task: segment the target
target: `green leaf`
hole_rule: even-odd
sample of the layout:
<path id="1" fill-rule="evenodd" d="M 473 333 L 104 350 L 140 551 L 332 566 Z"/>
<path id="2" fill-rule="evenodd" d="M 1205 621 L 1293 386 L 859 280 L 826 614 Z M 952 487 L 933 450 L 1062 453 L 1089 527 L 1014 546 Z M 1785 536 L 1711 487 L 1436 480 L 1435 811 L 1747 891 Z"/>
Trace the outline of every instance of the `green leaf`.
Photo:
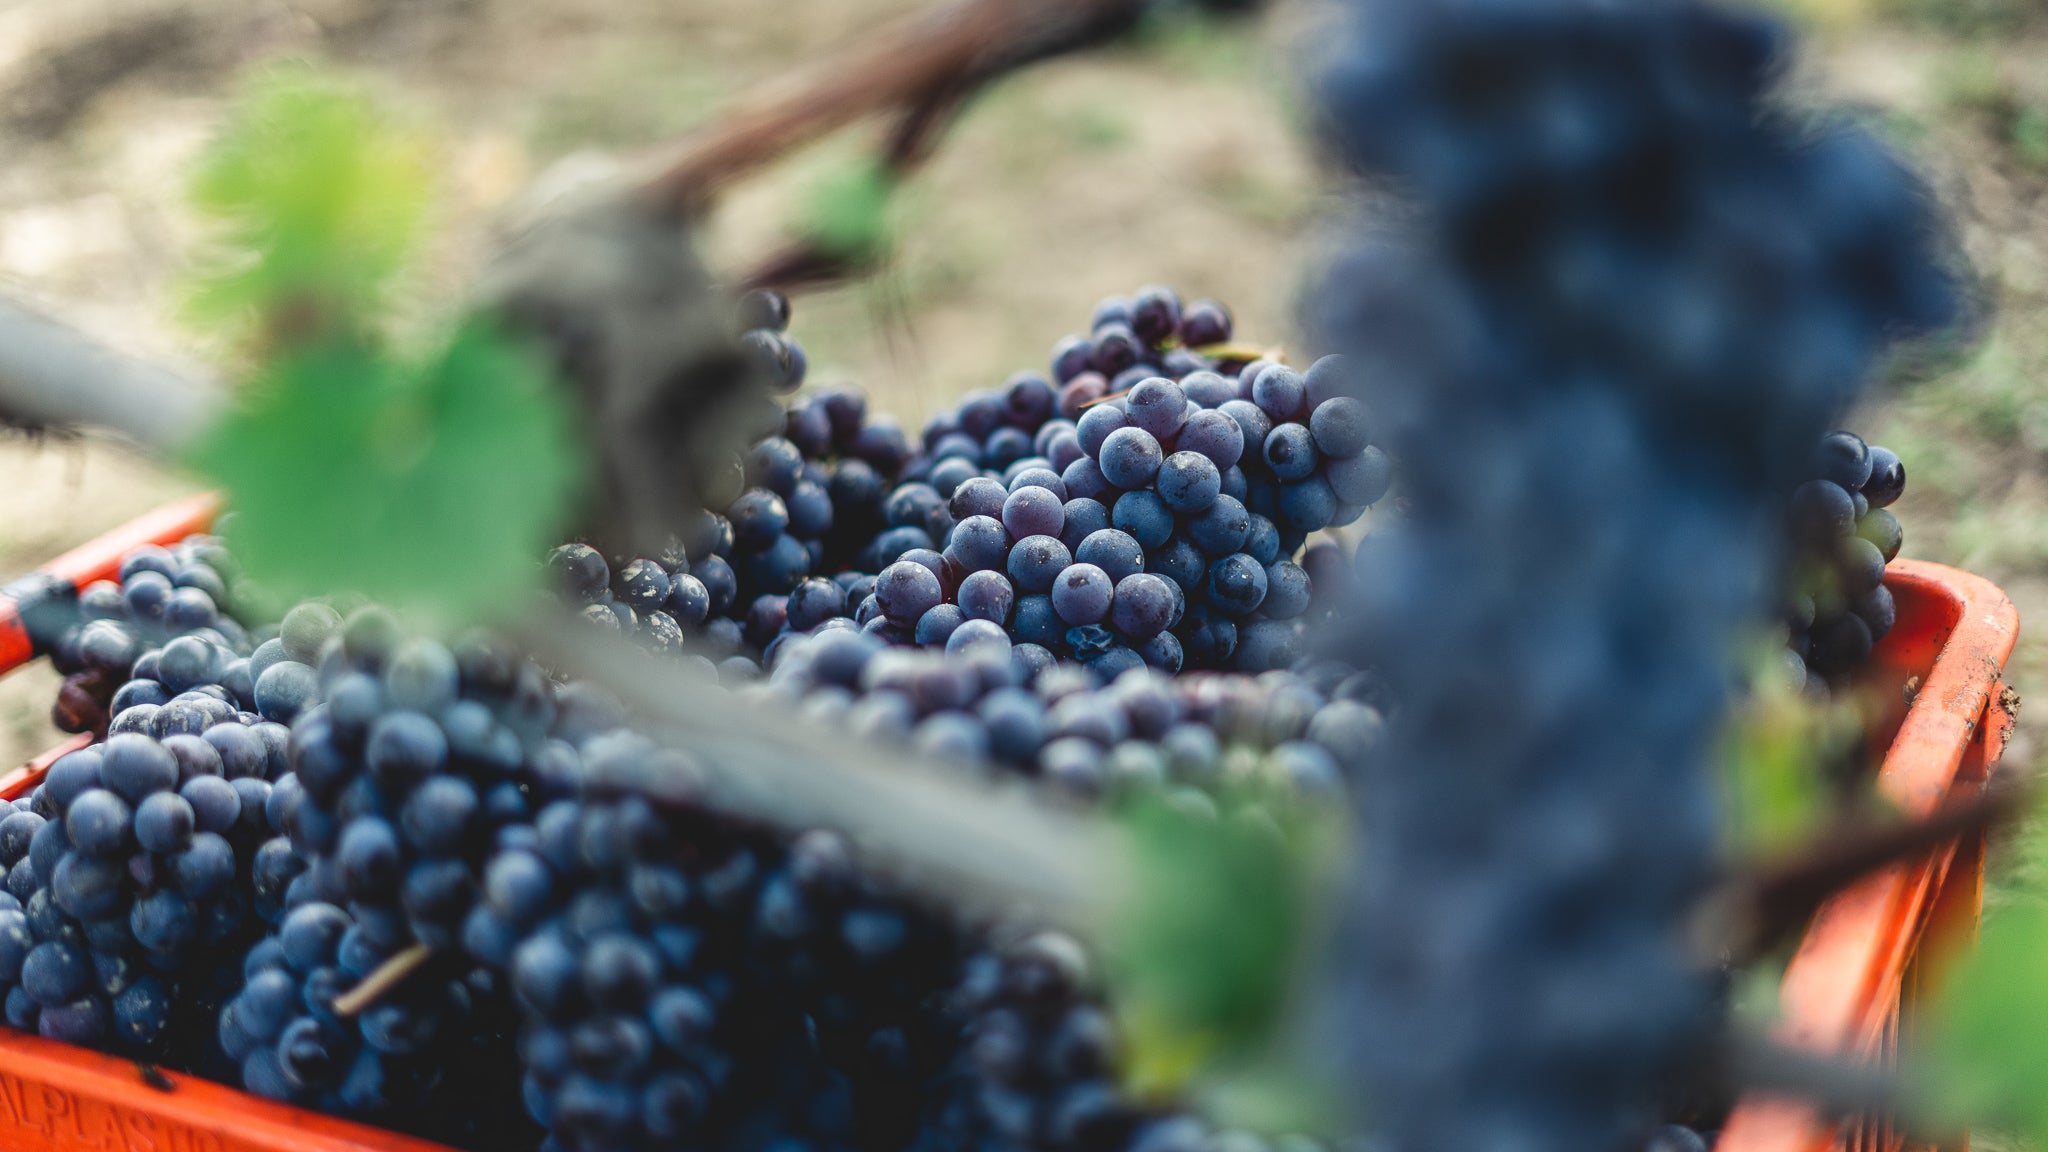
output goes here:
<path id="1" fill-rule="evenodd" d="M 1831 710 L 1819 707 L 1790 684 L 1783 670 L 1783 647 L 1773 638 L 1757 645 L 1751 663 L 1753 693 L 1730 718 L 1721 742 L 1722 780 L 1728 798 L 1730 848 L 1744 854 L 1786 849 L 1817 828 L 1835 807 L 1834 787 L 1822 769 L 1831 753 L 1838 752 L 1856 738 L 1860 723 L 1854 709 Z"/>
<path id="2" fill-rule="evenodd" d="M 556 541 L 582 477 L 571 415 L 537 358 L 478 322 L 462 328 L 440 353 L 422 364 L 403 363 L 356 342 L 336 341 L 278 352 L 243 403 L 197 448 L 195 463 L 225 487 L 234 516 L 226 530 L 250 580 L 280 602 L 348 589 L 458 625 L 504 609 L 539 580 L 537 558 Z"/>
<path id="3" fill-rule="evenodd" d="M 1192 814 L 1160 798 L 1135 800 L 1123 814 L 1137 853 L 1137 884 L 1131 900 L 1104 936 L 1115 1008 L 1125 1027 L 1128 1085 L 1142 1096 L 1172 1092 L 1219 1065 L 1265 1048 L 1280 1021 L 1310 937 L 1314 884 L 1335 840 L 1328 823 L 1277 798 L 1237 802 L 1232 815 Z"/>
<path id="4" fill-rule="evenodd" d="M 1990 1123 L 2018 1128 L 2038 1142 L 2048 1139 L 2048 974 L 2048 910 L 2033 904 L 2002 907 L 1986 920 L 1974 951 L 1961 958 L 1947 977 L 1922 1031 L 1928 1044 L 1926 1102 L 1944 1118 L 1957 1123 Z"/>
<path id="5" fill-rule="evenodd" d="M 322 329 L 345 329 L 372 319 L 418 237 L 434 184 L 425 142 L 398 130 L 379 116 L 364 97 L 334 82 L 293 72 L 271 77 L 238 105 L 234 117 L 208 152 L 192 186 L 192 203 L 214 227 L 216 247 L 200 264 L 190 306 L 195 319 L 206 324 L 250 330 L 314 318 Z"/>
<path id="6" fill-rule="evenodd" d="M 895 182 L 870 157 L 832 170 L 812 189 L 801 230 L 811 246 L 852 263 L 865 263 L 880 257 L 890 246 L 889 205 Z"/>

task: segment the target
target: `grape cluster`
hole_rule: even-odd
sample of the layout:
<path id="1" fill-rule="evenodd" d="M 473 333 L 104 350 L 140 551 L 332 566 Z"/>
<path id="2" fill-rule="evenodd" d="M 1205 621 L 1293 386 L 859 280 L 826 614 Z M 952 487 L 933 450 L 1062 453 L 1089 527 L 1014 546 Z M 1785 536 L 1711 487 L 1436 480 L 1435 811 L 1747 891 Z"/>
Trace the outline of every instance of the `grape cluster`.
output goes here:
<path id="1" fill-rule="evenodd" d="M 259 695 L 239 650 L 252 638 L 200 588 L 230 562 L 209 540 L 194 540 L 172 551 L 149 546 L 123 558 L 120 581 L 88 585 L 70 608 L 79 621 L 64 629 L 101 683 L 114 682 L 105 741 L 58 759 L 28 798 L 13 805 L 0 840 L 10 896 L 34 947 L 25 956 L 0 960 L 10 1026 L 194 1068 L 208 1065 L 209 1016 L 232 990 L 235 961 L 277 912 L 289 856 L 269 849 L 272 783 L 284 773 L 289 720 L 299 704 L 279 697 L 277 681 Z"/>
<path id="2" fill-rule="evenodd" d="M 956 968 L 954 928 L 874 888 L 837 837 L 823 830 L 787 838 L 700 810 L 659 807 L 606 781 L 649 770 L 687 778 L 690 762 L 623 730 L 584 743 L 589 770 L 582 795 L 544 808 L 526 845 L 496 853 L 485 876 L 485 900 L 467 937 L 472 956 L 506 971 L 527 1020 L 520 1040 L 525 1106 L 561 1149 L 588 1150 L 689 1146 L 760 1148 L 783 1136 L 861 1148 L 901 1146 L 919 1089 L 951 1042 L 945 1022 L 927 1009 Z"/>
<path id="3" fill-rule="evenodd" d="M 1663 1086 L 1712 1020 L 1713 986 L 1678 943 L 1715 857 L 1708 751 L 1727 701 L 1733 644 L 1771 614 L 1786 559 L 1770 516 L 1892 338 L 1943 324 L 1955 308 L 1919 187 L 1863 132 L 1788 122 L 1767 103 L 1784 36 L 1776 25 L 1685 0 L 1619 6 L 1586 0 L 1430 4 L 1360 0 L 1321 93 L 1332 148 L 1362 175 L 1409 198 L 1405 227 L 1363 231 L 1329 271 L 1315 296 L 1326 340 L 1363 361 L 1359 382 L 1402 473 L 1408 516 L 1362 546 L 1356 647 L 1398 693 L 1385 755 L 1365 761 L 1358 843 L 1330 1044 L 1389 1150 L 1621 1150 L 1644 1142 Z"/>
<path id="4" fill-rule="evenodd" d="M 985 620 L 1007 630 L 1014 640 L 1090 666 L 1105 680 L 1143 664 L 1174 673 L 1185 665 L 1260 671 L 1287 666 L 1299 656 L 1300 621 L 1312 606 L 1312 582 L 1295 560 L 1310 532 L 1349 523 L 1385 494 L 1392 477 L 1386 454 L 1369 443 L 1365 410 L 1347 391 L 1343 358 L 1325 358 L 1304 374 L 1265 360 L 1212 360 L 1201 349 L 1232 356 L 1230 314 L 1212 301 L 1186 305 L 1169 289 L 1154 287 L 1098 305 L 1090 337 L 1067 337 L 1054 348 L 1051 378 L 1020 372 L 998 393 L 973 394 L 926 425 L 920 452 L 884 504 L 890 526 L 874 543 L 875 581 L 846 587 L 857 624 L 895 643 L 942 644 L 966 621 Z"/>
<path id="5" fill-rule="evenodd" d="M 1794 589 L 1786 614 L 1794 684 L 1821 693 L 1841 684 L 1865 663 L 1875 642 L 1884 638 L 1896 621 L 1896 603 L 1883 581 L 1886 564 L 1896 557 L 1903 543 L 1902 529 L 1890 507 L 1905 490 L 1905 468 L 1898 455 L 1885 448 L 1870 446 L 1852 432 L 1834 431 L 1821 438 L 1812 458 L 1808 479 L 1792 491 L 1787 516 L 1792 538 Z"/>
<path id="6" fill-rule="evenodd" d="M 593 693 L 557 687 L 537 668 L 480 634 L 450 646 L 406 637 L 393 616 L 371 605 L 344 616 L 328 603 L 310 602 L 295 607 L 254 655 L 260 691 L 273 680 L 301 688 L 285 752 L 286 771 L 270 790 L 267 834 L 248 878 L 254 902 L 275 930 L 247 954 L 239 994 L 218 1012 L 216 1056 L 227 1075 L 258 1094 L 480 1147 L 531 1145 L 539 1135 L 518 1115 L 458 1103 L 508 1091 L 517 1078 L 517 1011 L 499 970 L 460 961 L 462 932 L 476 903 L 481 873 L 499 841 L 530 833 L 532 804 L 573 789 L 580 759 L 562 738 L 618 724 L 618 707 Z M 432 953 L 429 965 L 357 1015 L 343 1017 L 334 999 L 410 950 Z"/>
<path id="7" fill-rule="evenodd" d="M 829 830 L 790 835 L 688 805 L 655 807 L 631 782 L 690 778 L 691 762 L 630 731 L 616 702 L 579 684 L 561 685 L 484 636 L 447 646 L 406 636 L 387 612 L 309 602 L 247 635 L 247 658 L 202 633 L 178 638 L 131 666 L 107 741 L 60 760 L 33 794 L 0 814 L 0 971 L 12 1025 L 240 1083 L 254 1093 L 470 1146 L 573 1150 L 671 1146 L 676 1140 L 751 1152 L 789 1139 L 837 1147 L 965 1149 L 1017 1119 L 1004 1094 L 1029 1090 L 1040 1142 L 1065 1149 L 1153 1148 L 1202 1133 L 1191 1117 L 1141 1108 L 1115 1089 L 1115 1034 L 1097 991 L 1041 979 L 1034 949 L 969 964 L 988 932 L 911 903 L 862 868 Z M 855 718 L 861 731 L 1034 774 L 1057 794 L 1095 801 L 1164 785 L 1199 807 L 1196 790 L 1261 779 L 1321 797 L 1337 789 L 1381 724 L 1362 679 L 1333 664 L 1254 677 L 1127 670 L 1101 692 L 1095 672 L 1020 653 L 1001 627 L 956 629 L 951 650 L 894 649 L 841 616 L 808 635 L 786 634 L 764 654 L 772 674 L 746 691 L 785 696 L 814 719 Z M 654 615 L 621 603 L 645 570 L 621 580 L 595 551 L 570 545 L 552 558 L 558 577 L 599 572 L 584 602 L 638 628 Z M 344 1012 L 337 999 L 411 953 L 427 959 L 361 1010 Z M 992 1033 L 1008 1018 L 1028 1073 L 987 1065 Z M 524 1109 L 478 1109 L 464 1101 L 505 1098 L 519 1084 Z M 688 575 L 668 556 L 669 597 Z"/>
<path id="8" fill-rule="evenodd" d="M 163 740 L 128 732 L 57 760 L 27 811 L 17 811 L 0 824 L 0 859 L 6 859 L 35 948 L 18 963 L 0 965 L 6 978 L 8 1023 L 65 1041 L 147 1053 L 160 1051 L 176 998 L 201 995 L 210 968 L 239 953 L 260 929 L 246 879 L 255 865 L 265 818 L 267 750 L 261 737 L 231 720 L 200 735 L 176 735 Z"/>
<path id="9" fill-rule="evenodd" d="M 345 1014 L 335 1002 L 376 969 L 396 940 L 396 927 L 375 912 L 310 900 L 294 907 L 272 933 L 246 952 L 240 965 L 241 987 L 219 1012 L 215 1039 L 241 1084 L 256 1094 L 481 1148 L 533 1146 L 541 1137 L 511 1109 L 475 1106 L 505 1092 L 518 1073 L 510 1042 L 516 1020 L 499 981 L 490 971 L 436 962 L 358 1013 Z"/>
<path id="10" fill-rule="evenodd" d="M 853 630 L 831 629 L 780 648 L 765 690 L 791 702 L 809 722 L 876 740 L 906 744 L 942 762 L 968 766 L 991 764 L 1037 778 L 1054 794 L 1081 801 L 1109 800 L 1162 788 L 1216 789 L 1257 780 L 1299 794 L 1328 798 L 1340 792 L 1354 765 L 1376 743 L 1383 721 L 1360 677 L 1336 677 L 1328 666 L 1303 672 L 1275 671 L 1256 678 L 1195 672 L 1172 678 L 1145 667 L 1129 668 L 1104 687 L 1090 671 L 1071 665 L 1032 666 L 997 632 L 974 638 L 963 627 L 945 652 L 891 648 Z"/>
<path id="11" fill-rule="evenodd" d="M 43 605 L 30 619 L 36 640 L 65 678 L 52 714 L 59 730 L 105 735 L 111 716 L 138 702 L 168 704 L 173 696 L 204 685 L 225 685 L 238 709 L 254 710 L 254 702 L 239 661 L 250 653 L 250 637 L 227 611 L 233 604 L 229 581 L 236 569 L 231 558 L 212 537 L 194 536 L 170 548 L 146 545 L 122 558 L 117 579 L 92 582 L 61 603 Z M 150 681 L 162 690 L 137 685 L 124 697 L 119 691 L 135 680 Z M 165 650 L 171 650 L 171 668 L 159 670 Z"/>
<path id="12" fill-rule="evenodd" d="M 1301 554 L 1310 532 L 1348 524 L 1387 493 L 1392 473 L 1387 453 L 1370 443 L 1366 409 L 1351 395 L 1343 357 L 1327 357 L 1301 373 L 1230 346 L 1231 317 L 1213 301 L 1186 305 L 1171 290 L 1154 287 L 1098 305 L 1090 337 L 1067 337 L 1053 351 L 1052 377 L 1020 372 L 999 391 L 973 393 L 926 424 L 915 452 L 894 423 L 869 416 L 859 394 L 833 389 L 799 399 L 788 411 L 783 434 L 756 442 L 738 468 L 746 487 L 720 514 L 704 516 L 660 556 L 609 563 L 594 547 L 567 544 L 549 558 L 558 589 L 598 627 L 619 627 L 652 647 L 716 661 L 728 680 L 749 679 L 784 637 L 852 625 L 891 644 L 944 647 L 965 624 L 969 635 L 1006 634 L 1030 667 L 1066 658 L 1090 666 L 1104 682 L 1141 665 L 1177 673 L 1183 666 L 1265 671 L 1299 660 L 1303 625 L 1329 608 Z M 767 335 L 785 344 L 786 301 L 762 292 L 748 298 Z"/>

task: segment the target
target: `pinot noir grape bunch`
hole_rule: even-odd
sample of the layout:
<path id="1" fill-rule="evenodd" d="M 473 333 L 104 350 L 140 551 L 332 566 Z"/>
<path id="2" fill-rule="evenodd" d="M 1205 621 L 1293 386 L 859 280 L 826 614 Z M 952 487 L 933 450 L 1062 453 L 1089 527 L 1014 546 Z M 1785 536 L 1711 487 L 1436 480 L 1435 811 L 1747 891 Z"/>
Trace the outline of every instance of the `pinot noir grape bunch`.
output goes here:
<path id="1" fill-rule="evenodd" d="M 1785 40 L 1776 24 L 1687 0 L 1616 6 L 1575 0 L 1361 1 L 1321 91 L 1327 139 L 1346 162 L 1409 200 L 1406 229 L 1368 228 L 1326 274 L 1317 300 L 1326 339 L 1360 359 L 1363 393 L 1402 471 L 1409 518 L 1365 541 L 1354 653 L 1371 661 L 1397 694 L 1386 755 L 1366 761 L 1355 874 L 1335 1043 L 1390 1149 L 1622 1150 L 1646 1138 L 1663 1081 L 1710 1021 L 1711 981 L 1681 949 L 1682 927 L 1709 874 L 1716 837 L 1706 756 L 1728 697 L 1732 639 L 1761 624 L 1778 593 L 1785 557 L 1771 514 L 1894 336 L 1939 327 L 1955 310 L 1920 187 L 1866 134 L 1844 126 L 1804 127 L 1768 104 Z"/>

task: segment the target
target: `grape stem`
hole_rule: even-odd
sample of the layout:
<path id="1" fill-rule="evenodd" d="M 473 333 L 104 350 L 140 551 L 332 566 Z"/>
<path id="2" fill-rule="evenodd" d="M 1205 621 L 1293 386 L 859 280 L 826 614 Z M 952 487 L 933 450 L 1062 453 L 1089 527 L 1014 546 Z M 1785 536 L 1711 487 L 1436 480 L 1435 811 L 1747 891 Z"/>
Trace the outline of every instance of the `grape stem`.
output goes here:
<path id="1" fill-rule="evenodd" d="M 216 384 L 118 353 L 78 330 L 14 300 L 0 297 L 0 420 L 31 428 L 71 428 L 90 425 L 109 429 L 162 456 L 175 455 L 202 434 L 224 407 L 225 394 Z"/>
<path id="2" fill-rule="evenodd" d="M 709 807 L 792 831 L 827 826 L 848 837 L 872 866 L 937 903 L 995 914 L 1022 904 L 1044 919 L 1087 935 L 1108 922 L 1134 885 L 1135 864 L 1123 838 L 1103 819 L 1060 811 L 1032 799 L 1021 786 L 1006 789 L 970 781 L 959 768 L 936 764 L 904 749 L 886 748 L 803 723 L 792 723 L 783 711 L 714 689 L 674 661 L 662 660 L 621 639 L 592 634 L 571 617 L 535 622 L 528 646 L 565 672 L 610 689 L 646 729 L 693 756 L 702 776 L 684 780 L 643 765 L 597 785 L 629 791 L 668 807 Z"/>
<path id="3" fill-rule="evenodd" d="M 334 1000 L 333 1011 L 339 1017 L 350 1018 L 372 1006 L 395 989 L 430 960 L 436 952 L 426 943 L 414 943 L 385 960 L 352 989 Z"/>
<path id="4" fill-rule="evenodd" d="M 1954 1125 L 1931 1113 L 1909 1090 L 1907 1079 L 1898 1071 L 1840 1056 L 1805 1050 L 1751 1034 L 1738 1032 L 1721 1043 L 1717 1059 L 1732 1088 L 1797 1101 L 1842 1124 L 1864 1117 L 1882 1117 L 1894 1130 L 1908 1137 L 1908 1144 L 1960 1148 L 1964 1143 Z"/>
<path id="5" fill-rule="evenodd" d="M 960 103 L 970 91 L 1010 70 L 1103 41 L 1130 27 L 1144 8 L 1143 0 L 956 0 L 921 13 L 807 77 L 744 102 L 685 145 L 640 189 L 650 202 L 677 219 L 696 215 L 719 187 L 813 139 L 887 108 L 913 108 L 896 140 L 918 137 L 916 109 L 928 105 Z M 924 148 L 900 148 L 909 157 Z"/>
<path id="6" fill-rule="evenodd" d="M 1714 952 L 1732 949 L 1738 963 L 1761 957 L 1791 933 L 1803 928 L 1824 899 L 1880 868 L 1933 850 L 1964 835 L 1978 835 L 2028 813 L 2033 789 L 2021 781 L 1990 784 L 1976 795 L 1949 804 L 1923 818 L 1911 820 L 1852 818 L 1839 821 L 1782 858 L 1756 863 L 1724 882 L 1702 909 L 1703 925 Z"/>

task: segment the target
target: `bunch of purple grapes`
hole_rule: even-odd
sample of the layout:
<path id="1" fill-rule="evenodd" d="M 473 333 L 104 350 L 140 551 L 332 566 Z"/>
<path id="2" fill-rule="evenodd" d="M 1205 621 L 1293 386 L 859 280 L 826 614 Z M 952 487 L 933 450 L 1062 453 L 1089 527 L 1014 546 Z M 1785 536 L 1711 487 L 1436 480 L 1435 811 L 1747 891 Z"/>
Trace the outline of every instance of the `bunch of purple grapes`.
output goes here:
<path id="1" fill-rule="evenodd" d="M 714 662 L 728 679 L 749 679 L 786 637 L 851 626 L 893 644 L 944 648 L 963 625 L 1004 633 L 1031 669 L 1065 659 L 1089 666 L 1104 683 L 1141 665 L 1176 673 L 1184 666 L 1266 671 L 1298 661 L 1302 626 L 1330 603 L 1299 559 L 1310 533 L 1351 523 L 1389 490 L 1389 458 L 1370 442 L 1365 409 L 1348 392 L 1343 358 L 1327 357 L 1302 374 L 1229 345 L 1230 314 L 1212 301 L 1186 305 L 1170 289 L 1152 288 L 1099 305 L 1090 337 L 1068 337 L 1054 349 L 1052 377 L 1020 372 L 998 392 L 975 393 L 929 422 L 914 453 L 891 421 L 870 418 L 858 394 L 834 389 L 800 399 L 788 411 L 784 434 L 756 442 L 738 468 L 747 487 L 721 514 L 707 514 L 659 558 L 623 558 L 614 566 L 588 545 L 567 545 L 550 557 L 559 589 L 599 627 L 620 627 L 660 650 L 681 650 Z M 756 292 L 743 307 L 784 348 L 787 302 Z"/>
<path id="2" fill-rule="evenodd" d="M 227 620 L 248 656 L 199 631 L 140 654 L 122 674 L 108 740 L 60 760 L 33 794 L 0 814 L 0 973 L 10 1025 L 238 1083 L 258 1094 L 470 1146 L 610 1150 L 692 1141 L 748 1152 L 791 1140 L 835 1146 L 965 1148 L 1007 1131 L 1071 1151 L 1179 1147 L 1207 1132 L 1189 1113 L 1138 1105 L 1115 1087 L 1118 1042 L 1099 989 L 1074 978 L 1078 945 L 995 947 L 988 929 L 912 903 L 866 872 L 831 832 L 782 833 L 691 806 L 657 808 L 621 780 L 689 777 L 691 764 L 630 731 L 616 702 L 579 684 L 563 685 L 484 635 L 446 645 L 407 636 L 388 612 L 314 601 L 252 631 Z M 952 631 L 950 650 L 897 650 L 840 616 L 814 634 L 770 636 L 767 679 L 742 691 L 786 696 L 809 716 L 969 762 L 1001 761 L 1041 779 L 1050 794 L 1096 802 L 1162 788 L 1181 808 L 1215 810 L 1208 794 L 1272 785 L 1308 798 L 1335 796 L 1382 724 L 1361 677 L 1330 664 L 1256 677 L 1125 670 L 1103 693 L 1097 670 L 1025 655 L 990 621 Z M 660 609 L 632 606 L 649 571 L 572 546 L 553 558 L 559 576 L 598 573 L 585 600 L 643 639 Z M 344 1011 L 341 997 L 415 952 L 425 959 L 369 1004 Z M 692 593 L 687 555 L 658 560 L 669 604 Z M 162 553 L 146 549 L 124 567 L 152 585 Z M 522 1083 L 525 1109 L 478 1109 L 462 1101 L 504 1099 Z"/>
<path id="3" fill-rule="evenodd" d="M 174 696 L 204 684 L 227 684 L 236 708 L 254 711 L 253 684 L 244 684 L 239 662 L 250 653 L 251 639 L 228 611 L 234 602 L 229 583 L 237 568 L 215 538 L 195 535 L 172 548 L 146 546 L 123 558 L 116 580 L 100 580 L 79 589 L 43 589 L 27 598 L 24 614 L 37 652 L 47 653 L 65 680 L 51 714 L 60 731 L 105 735 L 111 716 L 139 699 L 165 705 Z M 161 693 L 138 687 L 126 698 L 116 699 L 118 691 L 134 678 L 162 685 Z M 171 669 L 159 676 L 156 666 L 169 646 L 183 640 L 171 654 Z M 130 674 L 141 660 L 142 674 Z"/>
<path id="4" fill-rule="evenodd" d="M 807 722 L 878 741 L 905 744 L 937 760 L 971 771 L 990 764 L 1036 778 L 1053 794 L 1082 802 L 1110 802 L 1162 790 L 1214 792 L 1263 784 L 1286 794 L 1326 799 L 1341 795 L 1357 761 L 1375 745 L 1383 721 L 1361 682 L 1329 666 L 1252 676 L 1198 673 L 1172 677 L 1144 667 L 1127 669 L 1105 687 L 1090 670 L 1067 663 L 1027 672 L 999 631 L 976 637 L 963 627 L 945 652 L 890 648 L 866 635 L 838 628 L 782 646 L 763 691 L 789 702 Z"/>
<path id="5" fill-rule="evenodd" d="M 1903 543 L 1902 529 L 1890 507 L 1905 491 L 1905 467 L 1898 456 L 1886 448 L 1870 446 L 1852 432 L 1834 430 L 1821 439 L 1812 458 L 1809 479 L 1793 490 L 1787 511 L 1793 557 L 1794 591 L 1786 612 L 1794 685 L 1820 694 L 1843 684 L 1866 663 L 1875 642 L 1883 639 L 1896 622 L 1896 604 L 1883 582 L 1886 565 L 1897 556 Z"/>
<path id="6" fill-rule="evenodd" d="M 1316 290 L 1326 338 L 1364 364 L 1357 378 L 1401 471 L 1407 516 L 1363 545 L 1353 656 L 1370 661 L 1396 693 L 1385 754 L 1365 761 L 1349 916 L 1331 978 L 1339 1000 L 1330 1042 L 1387 1149 L 1603 1152 L 1641 1146 L 1657 1119 L 1657 1101 L 1715 1020 L 1715 979 L 1681 943 L 1716 856 L 1710 751 L 1728 701 L 1735 641 L 1772 616 L 1788 572 L 1776 511 L 1892 339 L 1947 324 L 1956 308 L 1922 188 L 1864 132 L 1792 122 L 1769 104 L 1785 37 L 1777 25 L 1688 0 L 1616 5 L 1591 0 L 1359 1 L 1321 94 L 1328 143 L 1359 175 L 1405 196 L 1413 212 L 1356 238 Z"/>

